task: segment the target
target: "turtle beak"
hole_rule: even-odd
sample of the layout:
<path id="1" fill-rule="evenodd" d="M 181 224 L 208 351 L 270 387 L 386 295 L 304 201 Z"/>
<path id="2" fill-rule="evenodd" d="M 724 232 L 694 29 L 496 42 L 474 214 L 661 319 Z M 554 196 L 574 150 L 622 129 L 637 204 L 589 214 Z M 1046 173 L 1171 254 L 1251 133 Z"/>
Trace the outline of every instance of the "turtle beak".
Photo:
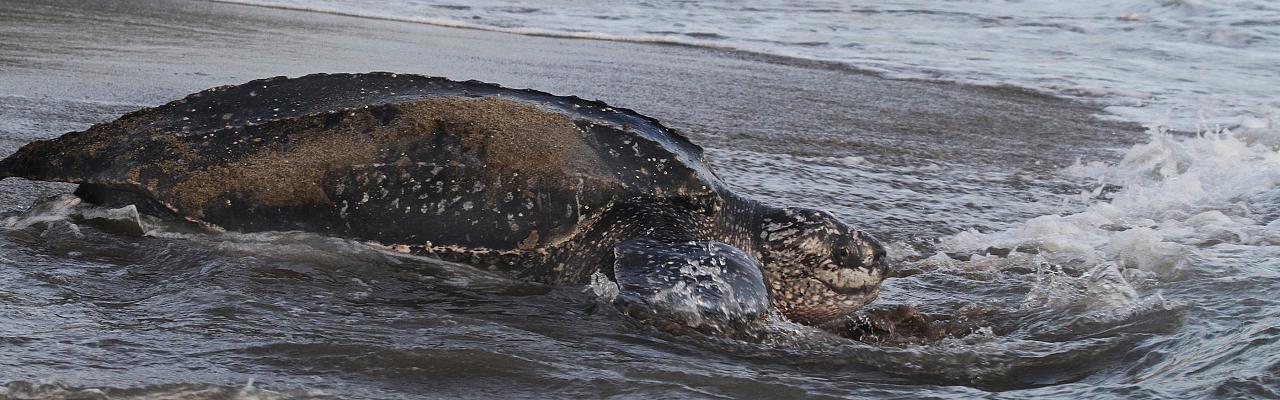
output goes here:
<path id="1" fill-rule="evenodd" d="M 884 278 L 879 269 L 847 268 L 841 268 L 833 271 L 825 271 L 815 274 L 815 278 L 832 291 L 839 294 L 852 297 L 857 296 L 864 296 L 876 290 Z"/>
<path id="2" fill-rule="evenodd" d="M 889 274 L 889 266 L 886 258 L 887 252 L 881 243 L 871 235 L 860 231 L 855 231 L 853 237 L 862 258 L 862 265 L 869 270 L 875 271 L 882 281 Z"/>

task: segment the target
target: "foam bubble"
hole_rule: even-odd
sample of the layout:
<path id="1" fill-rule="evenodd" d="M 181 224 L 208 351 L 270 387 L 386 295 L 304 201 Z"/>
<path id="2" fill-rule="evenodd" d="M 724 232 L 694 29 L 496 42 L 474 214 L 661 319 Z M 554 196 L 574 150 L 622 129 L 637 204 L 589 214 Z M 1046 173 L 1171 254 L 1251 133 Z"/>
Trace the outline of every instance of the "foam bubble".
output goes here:
<path id="1" fill-rule="evenodd" d="M 593 292 L 598 298 L 606 303 L 611 302 L 618 296 L 619 292 L 618 284 L 609 279 L 604 273 L 597 271 L 591 275 L 591 280 L 586 289 Z"/>

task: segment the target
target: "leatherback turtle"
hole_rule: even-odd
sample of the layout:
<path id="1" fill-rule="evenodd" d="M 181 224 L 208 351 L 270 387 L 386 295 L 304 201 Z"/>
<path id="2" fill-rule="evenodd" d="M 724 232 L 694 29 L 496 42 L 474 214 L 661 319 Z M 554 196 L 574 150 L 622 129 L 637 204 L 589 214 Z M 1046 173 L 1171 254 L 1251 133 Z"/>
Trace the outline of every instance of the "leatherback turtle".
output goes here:
<path id="1" fill-rule="evenodd" d="M 617 285 L 617 301 L 673 308 L 691 307 L 705 316 L 735 320 L 759 320 L 773 307 L 794 321 L 816 325 L 853 312 L 876 297 L 887 272 L 883 248 L 871 235 L 852 228 L 822 210 L 771 207 L 733 193 L 706 165 L 702 148 L 652 118 L 599 102 L 478 82 L 389 73 L 277 77 L 206 90 L 158 107 L 139 110 L 86 130 L 28 144 L 0 163 L 0 179 L 10 177 L 79 183 L 75 194 L 88 202 L 114 206 L 132 204 L 146 214 L 191 221 L 216 231 L 308 231 L 380 244 L 391 249 L 461 262 L 538 282 L 577 285 L 594 279 Z"/>

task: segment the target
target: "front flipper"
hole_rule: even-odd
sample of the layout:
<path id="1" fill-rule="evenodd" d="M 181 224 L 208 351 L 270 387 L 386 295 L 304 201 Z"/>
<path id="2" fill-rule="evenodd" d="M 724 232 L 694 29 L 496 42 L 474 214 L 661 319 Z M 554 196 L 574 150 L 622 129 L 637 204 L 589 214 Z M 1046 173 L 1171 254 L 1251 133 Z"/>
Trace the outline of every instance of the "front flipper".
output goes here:
<path id="1" fill-rule="evenodd" d="M 738 248 L 717 241 L 665 241 L 643 238 L 626 241 L 615 247 L 614 277 L 619 290 L 614 304 L 631 314 L 657 318 L 697 328 L 705 327 L 718 328 L 726 323 L 737 324 L 761 320 L 769 310 L 770 302 L 758 262 Z"/>

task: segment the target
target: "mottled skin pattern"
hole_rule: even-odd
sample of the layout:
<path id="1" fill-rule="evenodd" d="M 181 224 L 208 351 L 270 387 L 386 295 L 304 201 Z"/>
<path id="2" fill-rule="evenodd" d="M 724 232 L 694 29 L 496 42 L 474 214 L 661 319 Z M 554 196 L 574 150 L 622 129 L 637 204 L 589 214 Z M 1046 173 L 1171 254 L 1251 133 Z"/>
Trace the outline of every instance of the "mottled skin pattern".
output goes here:
<path id="1" fill-rule="evenodd" d="M 302 230 L 361 240 L 396 250 L 458 261 L 539 282 L 569 284 L 587 283 L 598 270 L 618 283 L 624 293 L 663 294 L 687 284 L 698 287 L 694 295 L 723 303 L 708 309 L 735 318 L 759 318 L 768 304 L 795 321 L 816 324 L 849 314 L 875 298 L 886 273 L 883 248 L 872 238 L 821 211 L 770 207 L 732 193 L 704 162 L 701 148 L 649 117 L 598 102 L 476 82 L 458 82 L 422 76 L 375 73 L 272 78 L 204 91 L 156 108 L 140 110 L 83 131 L 29 144 L 0 163 L 0 176 L 81 183 L 76 195 L 102 205 L 136 204 L 147 213 L 192 221 L 213 230 L 262 231 Z"/>

